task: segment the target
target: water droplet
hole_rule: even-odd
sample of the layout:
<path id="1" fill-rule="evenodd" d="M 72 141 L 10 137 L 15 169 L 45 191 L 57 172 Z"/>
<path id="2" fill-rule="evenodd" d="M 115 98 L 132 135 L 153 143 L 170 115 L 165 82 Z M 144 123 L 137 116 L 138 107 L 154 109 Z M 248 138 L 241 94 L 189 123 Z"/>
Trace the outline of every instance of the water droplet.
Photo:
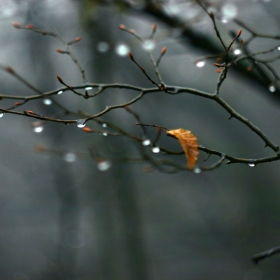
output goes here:
<path id="1" fill-rule="evenodd" d="M 108 51 L 109 49 L 109 44 L 106 42 L 99 42 L 97 45 L 97 51 L 102 52 L 100 53 L 104 53 Z"/>
<path id="2" fill-rule="evenodd" d="M 85 127 L 86 123 L 86 120 L 84 119 L 80 119 L 76 121 L 77 126 L 78 128 L 82 128 Z"/>
<path id="3" fill-rule="evenodd" d="M 249 163 L 248 166 L 251 167 L 255 167 L 255 164 L 253 163 Z"/>
<path id="4" fill-rule="evenodd" d="M 142 141 L 142 145 L 145 146 L 149 146 L 151 144 L 151 140 L 149 139 L 145 139 Z"/>
<path id="5" fill-rule="evenodd" d="M 193 172 L 196 174 L 197 174 L 201 173 L 201 169 L 197 167 L 196 167 Z"/>
<path id="6" fill-rule="evenodd" d="M 43 101 L 44 104 L 47 105 L 51 105 L 52 104 L 52 100 L 48 98 L 44 98 Z"/>
<path id="7" fill-rule="evenodd" d="M 154 41 L 150 40 L 146 40 L 148 41 L 144 41 L 143 46 L 144 49 L 146 50 L 150 50 L 154 49 L 155 45 Z"/>
<path id="8" fill-rule="evenodd" d="M 115 50 L 116 52 L 119 56 L 126 56 L 130 50 L 128 46 L 125 44 L 120 44 L 118 45 L 117 46 Z"/>
<path id="9" fill-rule="evenodd" d="M 86 87 L 85 90 L 89 90 L 93 89 L 93 87 Z"/>
<path id="10" fill-rule="evenodd" d="M 4 113 L 0 113 L 0 117 L 1 119 L 4 115 Z"/>
<path id="11" fill-rule="evenodd" d="M 197 67 L 200 68 L 204 67 L 206 63 L 205 61 L 197 61 L 196 64 Z"/>
<path id="12" fill-rule="evenodd" d="M 104 123 L 103 122 L 102 127 L 106 128 L 108 126 L 106 125 L 108 124 Z"/>
<path id="13" fill-rule="evenodd" d="M 107 171 L 111 166 L 111 162 L 107 160 L 99 160 L 97 164 L 97 166 L 98 170 L 103 171 Z"/>
<path id="14" fill-rule="evenodd" d="M 63 91 L 62 90 L 58 91 L 57 95 L 58 94 L 59 95 L 63 93 Z"/>
<path id="15" fill-rule="evenodd" d="M 276 87 L 272 84 L 268 86 L 270 87 L 268 88 L 270 92 L 275 92 L 276 91 Z"/>
<path id="16" fill-rule="evenodd" d="M 31 125 L 33 126 L 33 131 L 36 133 L 41 133 L 44 129 L 44 127 L 41 122 L 35 122 Z"/>
<path id="17" fill-rule="evenodd" d="M 279 46 L 277 48 L 280 52 L 280 46 Z"/>
<path id="18" fill-rule="evenodd" d="M 156 146 L 157 147 L 153 147 L 152 150 L 153 153 L 159 153 L 160 152 L 160 148 Z"/>
<path id="19" fill-rule="evenodd" d="M 238 49 L 236 49 L 232 52 L 236 55 L 238 55 L 242 54 L 242 50 Z"/>
<path id="20" fill-rule="evenodd" d="M 234 4 L 228 3 L 224 5 L 221 9 L 222 18 L 222 22 L 225 23 L 233 19 L 237 16 L 238 12 L 238 11 L 237 7 Z"/>
<path id="21" fill-rule="evenodd" d="M 108 137 L 108 133 L 107 132 L 103 132 L 102 135 L 106 137 L 107 135 Z"/>
<path id="22" fill-rule="evenodd" d="M 72 152 L 68 152 L 64 154 L 63 159 L 65 161 L 71 163 L 75 162 L 77 158 L 76 154 Z"/>

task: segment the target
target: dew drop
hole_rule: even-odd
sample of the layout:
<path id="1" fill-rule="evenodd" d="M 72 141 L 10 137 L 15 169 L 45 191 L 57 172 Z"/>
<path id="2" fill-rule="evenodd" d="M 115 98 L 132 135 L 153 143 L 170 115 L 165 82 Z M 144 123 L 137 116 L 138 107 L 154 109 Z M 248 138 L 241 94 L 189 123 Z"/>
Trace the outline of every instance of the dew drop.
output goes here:
<path id="1" fill-rule="evenodd" d="M 82 128 L 85 127 L 86 123 L 86 120 L 84 119 L 80 119 L 76 121 L 77 126 L 78 128 Z"/>
<path id="2" fill-rule="evenodd" d="M 97 51 L 103 53 L 107 52 L 109 49 L 109 44 L 106 42 L 99 42 L 97 45 Z"/>
<path id="3" fill-rule="evenodd" d="M 201 169 L 197 167 L 196 167 L 193 172 L 196 174 L 197 174 L 201 173 Z"/>
<path id="4" fill-rule="evenodd" d="M 276 90 L 276 89 L 275 85 L 272 84 L 268 86 L 270 87 L 268 88 L 270 92 L 275 92 Z"/>
<path id="5" fill-rule="evenodd" d="M 85 90 L 89 90 L 93 89 L 93 87 L 86 87 Z"/>
<path id="6" fill-rule="evenodd" d="M 63 160 L 69 163 L 71 163 L 75 162 L 77 157 L 75 153 L 71 152 L 67 152 L 69 153 L 65 153 L 63 157 Z"/>
<path id="7" fill-rule="evenodd" d="M 242 54 L 242 50 L 238 49 L 236 49 L 232 52 L 236 55 L 238 55 Z"/>
<path id="8" fill-rule="evenodd" d="M 206 63 L 205 61 L 197 61 L 196 64 L 197 67 L 200 68 L 204 67 Z"/>
<path id="9" fill-rule="evenodd" d="M 41 133 L 44 129 L 44 127 L 41 122 L 35 122 L 31 125 L 33 126 L 33 131 L 36 133 Z"/>
<path id="10" fill-rule="evenodd" d="M 128 46 L 125 44 L 120 44 L 118 45 L 117 46 L 115 50 L 116 52 L 119 56 L 126 56 L 130 50 Z"/>
<path id="11" fill-rule="evenodd" d="M 43 101 L 44 104 L 49 106 L 50 105 L 52 104 L 52 100 L 48 98 L 44 98 Z"/>
<path id="12" fill-rule="evenodd" d="M 0 117 L 1 119 L 4 115 L 4 113 L 0 113 Z"/>
<path id="13" fill-rule="evenodd" d="M 106 128 L 108 126 L 106 125 L 108 124 L 104 123 L 103 122 L 102 127 Z"/>
<path id="14" fill-rule="evenodd" d="M 151 140 L 149 139 L 145 139 L 142 141 L 142 145 L 145 146 L 149 146 L 151 144 Z"/>
<path id="15" fill-rule="evenodd" d="M 107 132 L 103 132 L 102 135 L 106 137 L 107 135 L 108 137 L 108 133 Z"/>
<path id="16" fill-rule="evenodd" d="M 144 49 L 146 50 L 150 50 L 154 49 L 155 45 L 155 43 L 151 40 L 146 40 L 148 41 L 144 41 L 143 46 Z"/>
<path id="17" fill-rule="evenodd" d="M 59 95 L 63 93 L 63 91 L 62 90 L 58 91 L 57 95 L 58 94 Z"/>
<path id="18" fill-rule="evenodd" d="M 248 166 L 251 167 L 255 167 L 255 164 L 253 163 L 249 163 Z"/>
<path id="19" fill-rule="evenodd" d="M 280 52 L 280 46 L 279 46 L 277 48 Z"/>
<path id="20" fill-rule="evenodd" d="M 98 170 L 103 171 L 107 171 L 111 166 L 111 162 L 107 160 L 99 160 L 97 164 L 97 166 Z"/>
<path id="21" fill-rule="evenodd" d="M 156 146 L 157 147 L 153 147 L 152 150 L 153 153 L 159 153 L 160 152 L 160 148 Z"/>

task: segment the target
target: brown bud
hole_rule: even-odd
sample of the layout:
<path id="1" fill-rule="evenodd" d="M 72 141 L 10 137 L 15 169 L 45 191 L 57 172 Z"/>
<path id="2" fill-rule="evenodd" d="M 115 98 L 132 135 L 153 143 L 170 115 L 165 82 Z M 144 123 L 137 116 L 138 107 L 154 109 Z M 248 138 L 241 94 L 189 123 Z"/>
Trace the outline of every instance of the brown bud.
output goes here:
<path id="1" fill-rule="evenodd" d="M 242 29 L 238 29 L 240 30 L 238 31 L 236 36 L 237 38 L 240 37 L 241 33 L 242 33 Z"/>
<path id="2" fill-rule="evenodd" d="M 14 106 L 18 106 L 22 104 L 20 102 L 16 102 L 15 101 Z"/>
<path id="3" fill-rule="evenodd" d="M 18 28 L 20 27 L 20 24 L 18 22 L 14 22 L 13 24 L 12 22 L 13 27 Z"/>
<path id="4" fill-rule="evenodd" d="M 44 152 L 45 150 L 44 146 L 40 145 L 36 145 L 35 148 L 36 152 Z"/>
<path id="5" fill-rule="evenodd" d="M 27 112 L 29 114 L 36 114 L 31 110 L 27 110 L 24 112 Z"/>
<path id="6" fill-rule="evenodd" d="M 77 43 L 78 42 L 81 41 L 81 37 L 79 36 L 74 39 Z"/>
<path id="7" fill-rule="evenodd" d="M 64 51 L 62 49 L 58 48 L 55 50 L 60 53 L 64 53 Z"/>
<path id="8" fill-rule="evenodd" d="M 165 85 L 163 84 L 162 83 L 159 87 L 160 90 L 165 90 Z"/>
<path id="9" fill-rule="evenodd" d="M 252 71 L 252 67 L 250 66 L 248 66 L 247 69 L 248 72 Z"/>
<path id="10" fill-rule="evenodd" d="M 129 56 L 132 61 L 134 61 L 134 58 L 132 52 L 129 52 Z"/>
<path id="11" fill-rule="evenodd" d="M 92 129 L 88 127 L 84 127 L 82 128 L 85 132 L 90 133 L 92 132 Z"/>
<path id="12" fill-rule="evenodd" d="M 133 29 L 129 29 L 130 34 L 131 33 L 134 33 L 136 31 Z"/>
<path id="13" fill-rule="evenodd" d="M 64 84 L 64 83 L 61 77 L 57 75 L 57 78 L 60 83 Z"/>
<path id="14" fill-rule="evenodd" d="M 12 74 L 14 73 L 14 71 L 10 66 L 6 66 L 8 67 L 5 67 L 6 71 Z"/>
<path id="15" fill-rule="evenodd" d="M 157 28 L 157 26 L 158 25 L 154 24 L 152 26 L 152 31 L 155 32 Z"/>
<path id="16" fill-rule="evenodd" d="M 222 71 L 222 69 L 221 68 L 217 68 L 216 71 L 217 73 L 221 73 Z"/>
<path id="17" fill-rule="evenodd" d="M 222 67 L 222 65 L 218 63 L 214 63 L 214 66 L 218 67 Z"/>
<path id="18" fill-rule="evenodd" d="M 163 47 L 161 51 L 161 54 L 165 54 L 165 53 L 167 49 L 167 47 Z"/>
<path id="19" fill-rule="evenodd" d="M 35 27 L 31 24 L 29 24 L 25 26 L 27 27 L 25 28 L 29 29 L 33 29 Z"/>
<path id="20" fill-rule="evenodd" d="M 121 24 L 120 23 L 119 27 L 122 31 L 123 30 L 126 28 L 125 25 Z"/>

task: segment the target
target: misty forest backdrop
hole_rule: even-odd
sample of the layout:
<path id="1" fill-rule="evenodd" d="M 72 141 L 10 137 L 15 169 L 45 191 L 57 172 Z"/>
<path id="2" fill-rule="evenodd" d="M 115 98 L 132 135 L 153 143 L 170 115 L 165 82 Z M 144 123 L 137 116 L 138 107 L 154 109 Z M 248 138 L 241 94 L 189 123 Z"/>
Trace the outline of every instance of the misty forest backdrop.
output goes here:
<path id="1" fill-rule="evenodd" d="M 278 254 L 256 265 L 250 260 L 253 255 L 280 244 L 280 197 L 278 161 L 256 165 L 254 169 L 246 164 L 222 164 L 219 168 L 206 172 L 183 171 L 173 174 L 166 174 L 152 168 L 148 162 L 135 163 L 120 161 L 108 161 L 105 167 L 89 155 L 97 149 L 103 156 L 126 157 L 134 153 L 135 147 L 129 138 L 98 134 L 88 134 L 76 126 L 50 122 L 42 122 L 44 128 L 36 132 L 37 120 L 6 113 L 0 120 L 0 184 L 1 188 L 0 219 L 0 255 L 0 279 L 30 280 L 37 279 L 151 279 L 155 280 L 188 279 L 242 279 L 246 280 L 279 279 L 280 270 Z M 42 92 L 46 92 L 62 87 L 55 76 L 60 75 L 70 86 L 83 84 L 81 73 L 68 55 L 59 53 L 56 49 L 65 47 L 56 38 L 14 28 L 11 23 L 30 24 L 44 30 L 55 29 L 67 42 L 79 36 L 83 39 L 70 47 L 85 70 L 89 83 L 123 83 L 152 88 L 150 82 L 128 57 L 129 49 L 151 76 L 155 70 L 150 62 L 145 49 L 132 35 L 119 29 L 121 23 L 145 37 L 150 35 L 153 23 L 158 25 L 152 52 L 159 54 L 163 47 L 168 47 L 159 67 L 165 83 L 212 92 L 216 86 L 218 74 L 212 60 L 206 60 L 204 67 L 197 67 L 196 62 L 220 48 L 211 20 L 195 1 L 116 1 L 32 0 L 20 1 L 2 0 L 0 4 L 1 42 L 0 60 L 1 68 L 9 66 Z M 210 100 L 189 94 L 172 95 L 153 93 L 130 107 L 140 115 L 143 123 L 155 124 L 170 128 L 183 128 L 192 130 L 201 145 L 240 157 L 260 157 L 270 154 L 261 141 L 252 131 L 235 119 L 228 120 L 229 116 L 225 110 Z M 230 70 L 220 92 L 231 106 L 262 129 L 276 143 L 280 143 L 280 97 L 278 89 L 273 90 L 262 80 L 252 79 L 246 72 Z M 230 31 L 236 32 L 240 27 L 234 20 L 240 20 L 261 34 L 279 35 L 279 2 L 275 0 L 213 1 L 207 3 L 216 12 L 227 17 L 217 21 L 222 38 L 230 38 Z M 72 111 L 98 112 L 111 105 L 126 102 L 130 97 L 130 92 L 115 88 L 95 98 L 83 99 L 68 91 L 52 98 Z M 6 71 L 1 71 L 0 94 L 28 96 L 35 92 Z M 132 114 L 123 109 L 110 112 L 103 116 L 104 120 L 122 125 L 140 137 L 142 132 Z M 51 117 L 56 114 L 55 105 L 39 99 L 23 106 L 20 111 L 29 109 Z M 255 51 L 268 49 L 280 42 L 273 39 L 257 38 L 251 45 Z M 179 143 L 161 134 L 162 143 L 180 151 Z M 181 163 L 186 161 L 184 154 L 179 156 L 163 155 Z M 16 100 L 0 100 L 1 108 L 10 107 Z M 152 137 L 157 137 L 155 128 L 147 128 Z M 278 73 L 280 69 L 279 61 L 274 61 L 273 66 Z M 202 151 L 198 160 L 201 165 L 206 156 Z M 243 29 L 242 38 L 249 35 Z M 149 10 L 148 4 L 158 8 Z M 176 22 L 187 24 L 174 26 Z"/>

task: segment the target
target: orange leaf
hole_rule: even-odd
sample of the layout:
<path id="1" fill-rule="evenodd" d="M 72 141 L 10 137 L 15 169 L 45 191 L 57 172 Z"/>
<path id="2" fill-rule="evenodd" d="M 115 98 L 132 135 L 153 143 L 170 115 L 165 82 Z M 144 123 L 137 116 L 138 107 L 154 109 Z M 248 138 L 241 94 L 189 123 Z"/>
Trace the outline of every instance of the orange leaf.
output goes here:
<path id="1" fill-rule="evenodd" d="M 172 130 L 168 130 L 166 133 L 178 139 L 185 153 L 188 163 L 188 169 L 191 170 L 193 169 L 195 165 L 198 158 L 198 154 L 199 154 L 197 139 L 191 132 L 191 131 L 180 128 Z"/>

